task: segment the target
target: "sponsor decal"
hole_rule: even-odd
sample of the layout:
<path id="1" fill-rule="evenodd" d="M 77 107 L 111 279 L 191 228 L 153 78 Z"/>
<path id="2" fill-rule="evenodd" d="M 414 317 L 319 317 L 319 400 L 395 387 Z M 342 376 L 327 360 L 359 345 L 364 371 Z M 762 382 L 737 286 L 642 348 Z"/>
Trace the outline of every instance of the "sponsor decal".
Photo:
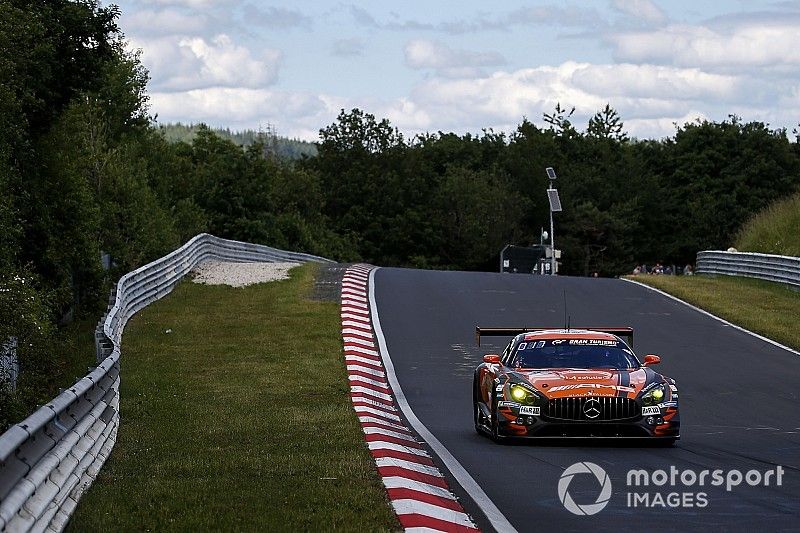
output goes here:
<path id="1" fill-rule="evenodd" d="M 559 345 L 565 342 L 567 342 L 563 339 L 556 339 L 558 340 L 553 340 L 552 343 L 554 345 Z"/>
<path id="2" fill-rule="evenodd" d="M 514 408 L 519 407 L 520 404 L 516 402 L 510 401 L 500 401 L 498 404 L 499 408 L 500 407 Z"/>
<path id="3" fill-rule="evenodd" d="M 542 341 L 537 341 L 534 346 L 534 349 L 539 349 L 544 347 L 545 345 L 545 341 L 541 340 Z"/>
<path id="4" fill-rule="evenodd" d="M 527 343 L 525 342 L 523 342 L 518 345 L 517 351 L 521 351 L 523 350 L 527 347 Z"/>
<path id="5" fill-rule="evenodd" d="M 609 389 L 626 392 L 635 392 L 634 388 L 625 386 L 609 385 L 594 383 L 580 383 L 578 384 L 572 384 L 553 387 L 548 390 L 551 392 L 555 392 L 564 390 L 585 389 Z"/>
<path id="6" fill-rule="evenodd" d="M 503 390 L 503 385 L 501 384 L 496 386 L 495 390 L 499 392 Z"/>
<path id="7" fill-rule="evenodd" d="M 608 346 L 617 346 L 618 342 L 613 340 L 593 339 L 570 339 L 569 342 L 570 345 L 585 345 Z"/>
<path id="8" fill-rule="evenodd" d="M 564 375 L 562 379 L 569 380 L 599 380 L 608 379 L 612 376 L 610 374 L 604 375 L 590 374 L 585 375 Z"/>
<path id="9" fill-rule="evenodd" d="M 642 414 L 643 416 L 654 415 L 659 415 L 660 413 L 660 407 L 658 406 L 645 406 L 643 407 L 642 408 Z"/>
<path id="10" fill-rule="evenodd" d="M 540 407 L 536 406 L 520 406 L 519 411 L 519 415 L 533 415 L 537 416 L 540 415 Z"/>

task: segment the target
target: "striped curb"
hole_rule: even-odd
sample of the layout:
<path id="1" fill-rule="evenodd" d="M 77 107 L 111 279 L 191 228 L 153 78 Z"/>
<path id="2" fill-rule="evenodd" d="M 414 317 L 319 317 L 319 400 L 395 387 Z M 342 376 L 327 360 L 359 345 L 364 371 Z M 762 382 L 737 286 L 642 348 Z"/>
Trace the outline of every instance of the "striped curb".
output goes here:
<path id="1" fill-rule="evenodd" d="M 375 268 L 368 265 L 355 265 L 347 269 L 342 281 L 341 304 L 342 336 L 352 404 L 364 432 L 366 443 L 373 457 L 393 508 L 403 528 L 409 532 L 437 531 L 454 532 L 480 532 L 478 528 L 449 489 L 446 479 L 433 462 L 423 443 L 412 430 L 407 427 L 399 415 L 391 388 L 386 378 L 385 368 L 374 338 L 369 310 L 368 289 L 369 272 Z"/>

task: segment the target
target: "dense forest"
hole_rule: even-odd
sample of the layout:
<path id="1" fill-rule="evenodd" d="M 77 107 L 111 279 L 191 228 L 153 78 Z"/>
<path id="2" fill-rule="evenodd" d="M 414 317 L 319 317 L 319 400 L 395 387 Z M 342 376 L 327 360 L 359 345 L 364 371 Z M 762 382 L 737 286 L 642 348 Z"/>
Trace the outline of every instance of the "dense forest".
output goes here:
<path id="1" fill-rule="evenodd" d="M 127 53 L 115 6 L 102 7 L 96 0 L 6 0 L 0 4 L 0 340 L 16 337 L 23 373 L 17 393 L 0 386 L 0 425 L 48 398 L 52 391 L 42 386 L 55 374 L 58 326 L 78 316 L 100 316 L 110 285 L 122 274 L 169 251 L 199 232 L 318 254 L 339 260 L 448 269 L 494 269 L 499 251 L 505 244 L 537 244 L 548 219 L 545 166 L 555 166 L 564 210 L 555 216 L 564 273 L 613 275 L 629 272 L 637 262 L 691 263 L 699 249 L 729 247 L 742 223 L 753 213 L 800 188 L 800 149 L 783 131 L 733 116 L 722 122 L 698 122 L 677 126 L 674 136 L 661 140 L 635 140 L 627 137 L 622 120 L 610 106 L 600 110 L 583 129 L 572 123 L 570 111 L 559 105 L 538 124 L 521 116 L 515 132 L 432 133 L 407 139 L 387 121 L 358 109 L 343 112 L 321 131 L 314 155 L 283 157 L 267 137 L 256 135 L 242 146 L 202 125 L 193 129 L 187 142 L 170 140 L 152 120 L 146 90 L 148 75 L 136 54 Z M 103 270 L 102 253 L 110 255 L 112 268 Z"/>

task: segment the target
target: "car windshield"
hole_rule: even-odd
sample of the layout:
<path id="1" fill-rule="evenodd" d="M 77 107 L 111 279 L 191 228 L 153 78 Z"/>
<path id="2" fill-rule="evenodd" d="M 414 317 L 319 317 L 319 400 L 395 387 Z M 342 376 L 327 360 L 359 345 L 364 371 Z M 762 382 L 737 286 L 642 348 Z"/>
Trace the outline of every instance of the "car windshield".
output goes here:
<path id="1" fill-rule="evenodd" d="M 625 343 L 615 340 L 591 339 L 550 339 L 542 340 L 521 341 L 516 347 L 509 366 L 517 368 L 533 368 L 537 369 L 558 368 L 593 369 L 621 369 L 639 368 L 640 364 L 638 360 Z"/>

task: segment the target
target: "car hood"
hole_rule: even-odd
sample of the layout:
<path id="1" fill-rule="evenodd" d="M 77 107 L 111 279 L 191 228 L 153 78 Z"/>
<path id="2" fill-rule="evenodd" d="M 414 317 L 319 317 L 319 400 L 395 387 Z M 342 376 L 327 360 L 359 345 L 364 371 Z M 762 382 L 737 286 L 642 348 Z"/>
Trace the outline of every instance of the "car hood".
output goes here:
<path id="1" fill-rule="evenodd" d="M 537 370 L 517 370 L 516 374 L 524 379 L 549 399 L 567 397 L 582 397 L 586 396 L 607 397 L 623 397 L 636 398 L 643 388 L 655 378 L 656 374 L 647 367 L 633 370 L 610 370 L 606 369 L 592 370 L 559 369 Z"/>

